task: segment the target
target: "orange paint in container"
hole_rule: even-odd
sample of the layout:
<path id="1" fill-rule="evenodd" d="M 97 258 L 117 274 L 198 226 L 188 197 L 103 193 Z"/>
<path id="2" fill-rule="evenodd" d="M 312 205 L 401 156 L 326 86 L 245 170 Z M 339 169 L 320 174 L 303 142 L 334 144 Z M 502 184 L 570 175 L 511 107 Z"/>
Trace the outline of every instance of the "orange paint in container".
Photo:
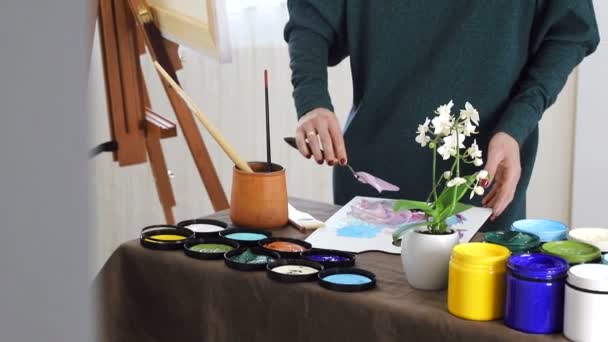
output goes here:
<path id="1" fill-rule="evenodd" d="M 275 241 L 264 245 L 265 248 L 270 249 L 281 252 L 302 252 L 306 250 L 307 249 L 303 246 L 299 245 L 295 243 L 284 241 Z"/>

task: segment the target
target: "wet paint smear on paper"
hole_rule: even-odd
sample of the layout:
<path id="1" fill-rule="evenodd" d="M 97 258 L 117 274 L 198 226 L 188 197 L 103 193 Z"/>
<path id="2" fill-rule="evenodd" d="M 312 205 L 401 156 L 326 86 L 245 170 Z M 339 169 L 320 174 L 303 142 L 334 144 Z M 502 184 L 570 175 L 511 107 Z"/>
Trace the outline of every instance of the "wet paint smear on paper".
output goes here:
<path id="1" fill-rule="evenodd" d="M 347 237 L 365 239 L 370 239 L 376 237 L 380 233 L 381 229 L 372 226 L 360 225 L 350 225 L 337 229 L 337 235 L 343 237 Z"/>

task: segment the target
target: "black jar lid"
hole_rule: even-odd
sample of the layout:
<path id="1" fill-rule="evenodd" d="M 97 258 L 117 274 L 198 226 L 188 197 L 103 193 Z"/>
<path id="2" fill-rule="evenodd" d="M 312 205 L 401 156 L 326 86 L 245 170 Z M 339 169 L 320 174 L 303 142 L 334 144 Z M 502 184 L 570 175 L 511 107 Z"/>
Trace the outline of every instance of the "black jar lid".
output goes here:
<path id="1" fill-rule="evenodd" d="M 268 277 L 273 280 L 292 283 L 295 282 L 300 282 L 313 281 L 318 279 L 318 275 L 324 268 L 321 264 L 307 260 L 297 259 L 280 259 L 268 264 L 266 268 Z"/>
<path id="2" fill-rule="evenodd" d="M 240 248 L 225 253 L 224 256 L 225 264 L 229 267 L 241 271 L 255 271 L 264 270 L 268 263 L 272 262 L 281 258 L 281 257 L 277 252 L 268 251 L 258 247 L 240 247 Z M 258 263 L 251 263 L 241 262 L 237 260 L 234 260 L 234 257 L 241 255 L 245 253 L 249 253 L 258 256 L 264 256 L 269 257 L 269 261 Z"/>
<path id="3" fill-rule="evenodd" d="M 194 238 L 194 232 L 189 229 L 171 225 L 151 225 L 153 226 L 148 226 L 142 229 L 140 240 L 140 244 L 144 247 L 159 250 L 174 250 L 181 249 L 187 240 Z M 165 239 L 161 236 L 180 236 L 184 239 Z"/>
<path id="4" fill-rule="evenodd" d="M 322 264 L 325 268 L 340 267 L 350 267 L 354 266 L 355 262 L 355 255 L 352 253 L 342 251 L 326 249 L 312 248 L 312 249 L 302 252 L 300 256 L 304 259 Z"/>
<path id="5" fill-rule="evenodd" d="M 221 231 L 219 234 L 221 237 L 236 241 L 239 243 L 241 247 L 249 247 L 258 246 L 258 242 L 264 239 L 271 237 L 272 233 L 266 230 L 261 229 L 243 228 L 232 228 Z M 247 238 L 256 238 L 254 239 L 245 239 Z"/>
<path id="6" fill-rule="evenodd" d="M 357 268 L 331 268 L 320 272 L 318 276 L 320 285 L 325 288 L 331 290 L 345 292 L 357 292 L 369 290 L 376 286 L 376 276 L 371 272 Z"/>
<path id="7" fill-rule="evenodd" d="M 192 230 L 197 238 L 212 237 L 220 237 L 219 233 L 224 230 L 228 227 L 227 223 L 219 220 L 209 219 L 192 219 L 190 220 L 185 220 L 178 223 L 177 226 L 183 227 Z M 198 225 L 213 226 L 217 229 L 204 230 L 196 226 Z"/>
<path id="8" fill-rule="evenodd" d="M 196 259 L 207 260 L 222 259 L 225 253 L 232 250 L 240 248 L 240 245 L 235 241 L 227 239 L 221 238 L 201 238 L 197 239 L 192 239 L 187 241 L 184 245 L 184 252 L 186 255 Z M 200 245 L 221 245 L 229 247 L 229 249 L 220 251 L 200 250 L 194 247 Z"/>
<path id="9" fill-rule="evenodd" d="M 297 239 L 280 237 L 274 238 L 269 238 L 259 241 L 258 244 L 260 247 L 266 250 L 279 253 L 282 258 L 299 258 L 301 253 L 312 248 L 311 244 L 305 241 Z M 285 244 L 289 246 L 297 245 L 298 249 L 294 251 L 282 250 L 273 248 L 266 246 L 274 243 Z"/>

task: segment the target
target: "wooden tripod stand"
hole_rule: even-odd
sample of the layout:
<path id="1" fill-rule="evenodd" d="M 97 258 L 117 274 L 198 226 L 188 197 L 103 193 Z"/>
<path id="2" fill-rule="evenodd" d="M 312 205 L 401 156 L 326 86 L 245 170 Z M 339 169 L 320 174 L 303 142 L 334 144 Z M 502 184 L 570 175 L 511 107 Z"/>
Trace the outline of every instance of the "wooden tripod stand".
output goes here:
<path id="1" fill-rule="evenodd" d="M 178 135 L 176 125 L 170 121 L 152 111 L 147 89 L 140 64 L 140 56 L 147 51 L 152 59 L 160 64 L 178 85 L 177 71 L 182 67 L 177 51 L 178 45 L 162 37 L 161 33 L 150 18 L 152 14 L 144 0 L 99 0 L 99 22 L 106 92 L 112 140 L 111 148 L 114 160 L 121 166 L 125 166 L 144 163 L 149 159 L 158 194 L 167 224 L 174 224 L 175 220 L 172 209 L 176 204 L 160 140 Z M 214 210 L 218 211 L 229 208 L 228 201 L 199 130 L 189 109 L 174 89 L 161 78 L 162 84 L 174 111 L 179 125 L 187 143 Z"/>

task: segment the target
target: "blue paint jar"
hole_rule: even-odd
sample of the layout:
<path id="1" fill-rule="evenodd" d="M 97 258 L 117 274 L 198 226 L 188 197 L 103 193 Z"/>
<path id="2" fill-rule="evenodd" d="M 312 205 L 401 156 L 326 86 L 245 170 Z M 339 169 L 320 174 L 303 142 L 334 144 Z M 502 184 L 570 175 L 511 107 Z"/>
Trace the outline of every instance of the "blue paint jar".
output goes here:
<path id="1" fill-rule="evenodd" d="M 504 321 L 506 325 L 516 330 L 528 333 L 546 334 L 559 332 L 562 330 L 565 280 L 569 266 L 567 261 L 557 256 L 533 253 L 516 255 L 510 257 L 507 263 L 507 285 Z"/>

